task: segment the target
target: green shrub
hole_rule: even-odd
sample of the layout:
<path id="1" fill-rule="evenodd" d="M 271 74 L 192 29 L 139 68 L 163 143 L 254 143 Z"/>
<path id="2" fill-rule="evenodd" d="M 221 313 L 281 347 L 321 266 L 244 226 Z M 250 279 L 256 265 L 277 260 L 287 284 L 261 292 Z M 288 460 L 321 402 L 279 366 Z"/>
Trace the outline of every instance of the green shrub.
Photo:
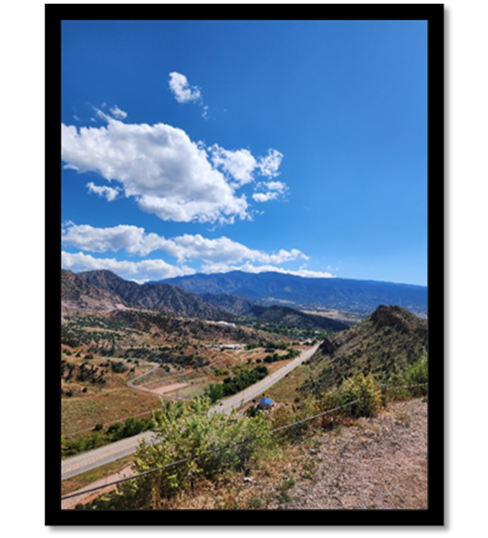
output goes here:
<path id="1" fill-rule="evenodd" d="M 153 429 L 160 439 L 158 443 L 150 446 L 144 442 L 140 444 L 135 456 L 134 471 L 141 472 L 188 458 L 192 459 L 124 483 L 114 492 L 101 497 L 92 502 L 87 508 L 144 509 L 164 507 L 164 501 L 173 497 L 180 492 L 189 490 L 193 482 L 201 477 L 215 481 L 226 471 L 239 471 L 248 466 L 269 443 L 270 437 L 267 419 L 262 413 L 253 418 L 238 417 L 234 411 L 230 416 L 221 413 L 208 414 L 211 404 L 209 399 L 197 397 L 190 402 L 162 402 L 162 409 L 152 413 L 155 425 Z M 205 453 L 216 449 L 220 449 L 209 454 Z"/>
<path id="2" fill-rule="evenodd" d="M 353 377 L 346 379 L 341 386 L 345 403 L 359 399 L 360 401 L 346 408 L 346 412 L 353 417 L 366 416 L 373 416 L 381 405 L 382 397 L 380 387 L 372 374 L 365 375 L 361 373 Z"/>
<path id="3" fill-rule="evenodd" d="M 422 357 L 422 358 L 408 366 L 405 371 L 405 377 L 408 385 L 414 385 L 423 384 L 428 382 L 428 359 L 426 351 Z"/>

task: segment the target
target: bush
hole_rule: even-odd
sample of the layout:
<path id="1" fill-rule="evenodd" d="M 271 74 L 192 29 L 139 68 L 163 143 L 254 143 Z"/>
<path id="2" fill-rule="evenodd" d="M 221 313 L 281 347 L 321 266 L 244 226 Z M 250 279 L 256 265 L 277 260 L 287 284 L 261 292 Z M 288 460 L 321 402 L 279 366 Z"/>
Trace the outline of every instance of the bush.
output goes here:
<path id="1" fill-rule="evenodd" d="M 379 385 L 372 374 L 365 375 L 361 373 L 354 377 L 346 379 L 341 386 L 344 404 L 345 403 L 359 399 L 360 401 L 346 408 L 346 412 L 353 417 L 366 416 L 373 416 L 381 405 L 382 399 L 381 391 Z"/>
<path id="2" fill-rule="evenodd" d="M 136 472 L 142 472 L 174 462 L 191 458 L 181 463 L 124 483 L 113 492 L 98 498 L 87 506 L 88 509 L 152 509 L 164 508 L 166 501 L 173 498 L 182 491 L 188 491 L 196 480 L 202 479 L 216 481 L 226 471 L 242 471 L 259 456 L 260 451 L 268 445 L 270 437 L 267 419 L 262 413 L 253 418 L 238 417 L 234 411 L 230 416 L 220 413 L 209 414 L 211 402 L 209 398 L 196 398 L 189 402 L 164 402 L 162 409 L 153 413 L 155 423 L 154 430 L 161 440 L 158 444 L 150 446 L 143 441 L 136 452 L 134 468 Z M 220 449 L 209 454 L 205 453 L 216 449 Z"/>
<path id="3" fill-rule="evenodd" d="M 428 382 L 428 362 L 427 353 L 425 352 L 421 359 L 415 362 L 406 368 L 405 373 L 405 377 L 408 385 L 414 385 L 423 384 Z"/>

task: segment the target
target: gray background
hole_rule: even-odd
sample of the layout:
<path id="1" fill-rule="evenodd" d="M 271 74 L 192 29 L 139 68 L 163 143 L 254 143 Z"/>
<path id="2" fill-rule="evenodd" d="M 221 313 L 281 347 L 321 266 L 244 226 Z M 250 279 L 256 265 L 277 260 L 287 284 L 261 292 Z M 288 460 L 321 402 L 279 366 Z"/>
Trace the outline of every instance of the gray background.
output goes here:
<path id="1" fill-rule="evenodd" d="M 16 537 L 44 536 L 44 486 L 44 420 L 59 420 L 44 416 L 44 359 L 44 324 L 49 333 L 59 331 L 57 288 L 48 290 L 46 303 L 55 305 L 55 322 L 44 316 L 44 259 L 49 271 L 59 271 L 56 260 L 59 236 L 44 233 L 44 203 L 52 200 L 54 212 L 59 206 L 59 172 L 48 170 L 44 178 L 44 123 L 58 122 L 59 106 L 56 99 L 44 109 L 44 4 L 40 2 L 7 0 L 0 8 L 0 229 L 1 233 L 0 328 L 2 367 L 0 398 L 2 434 L 0 444 L 0 522 L 3 536 Z M 487 252 L 484 204 L 488 198 L 487 172 L 481 161 L 487 152 L 488 106 L 486 102 L 487 51 L 486 34 L 488 11 L 486 2 L 453 0 L 456 11 L 456 229 L 455 240 L 457 273 L 454 305 L 450 288 L 446 285 L 446 309 L 450 318 L 455 305 L 456 333 L 448 335 L 456 350 L 456 414 L 445 433 L 446 443 L 452 443 L 455 428 L 456 450 L 456 535 L 461 536 L 482 536 L 487 494 L 487 465 L 482 457 L 486 451 L 486 398 L 481 398 L 487 378 L 482 339 L 486 324 L 487 286 L 484 281 Z M 452 272 L 448 255 L 453 240 L 447 236 L 433 238 L 442 250 L 431 251 L 430 277 L 450 282 Z M 450 230 L 451 216 L 448 212 L 450 194 L 446 180 L 435 177 L 435 192 L 439 199 L 431 202 L 429 209 L 445 224 L 445 231 Z M 434 263 L 433 258 L 442 254 L 442 262 Z M 54 491 L 58 491 L 58 477 L 54 477 Z M 54 346 L 52 360 L 56 359 L 58 347 Z M 53 450 L 57 451 L 58 439 L 54 439 Z M 57 97 L 59 89 L 55 86 L 52 93 Z"/>

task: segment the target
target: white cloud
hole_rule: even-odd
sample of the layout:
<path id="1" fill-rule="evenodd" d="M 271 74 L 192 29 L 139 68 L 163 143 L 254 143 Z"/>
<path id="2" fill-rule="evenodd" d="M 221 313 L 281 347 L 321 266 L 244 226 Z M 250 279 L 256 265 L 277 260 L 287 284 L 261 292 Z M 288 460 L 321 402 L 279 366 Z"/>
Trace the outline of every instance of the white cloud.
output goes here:
<path id="1" fill-rule="evenodd" d="M 258 163 L 249 150 L 243 149 L 234 151 L 226 150 L 216 144 L 210 148 L 212 162 L 216 167 L 220 167 L 234 179 L 237 185 L 241 186 L 250 182 L 254 179 L 252 174 Z"/>
<path id="2" fill-rule="evenodd" d="M 117 251 L 124 248 L 129 254 L 137 254 L 145 256 L 156 250 L 161 250 L 174 257 L 181 263 L 190 260 L 201 260 L 207 263 L 237 263 L 247 259 L 254 262 L 279 264 L 299 259 L 310 259 L 298 249 L 293 249 L 289 251 L 282 249 L 275 253 L 269 254 L 255 249 L 251 249 L 226 237 L 211 239 L 204 238 L 200 234 L 194 235 L 187 234 L 170 239 L 165 238 L 154 233 L 146 234 L 144 228 L 128 225 L 120 225 L 109 228 L 97 228 L 87 225 L 76 225 L 70 222 L 64 225 L 62 231 L 62 243 L 90 252 L 98 252 Z"/>
<path id="3" fill-rule="evenodd" d="M 287 274 L 309 278 L 334 278 L 333 274 L 317 271 L 312 271 L 301 268 L 298 270 L 289 270 L 271 265 L 254 266 L 247 262 L 240 266 L 233 266 L 225 264 L 209 264 L 202 266 L 202 272 L 206 274 L 219 273 L 226 273 L 232 271 L 242 271 L 256 274 L 264 272 L 277 272 L 283 274 Z"/>
<path id="4" fill-rule="evenodd" d="M 102 197 L 104 197 L 109 201 L 115 200 L 117 196 L 120 191 L 121 190 L 117 188 L 113 188 L 105 186 L 98 186 L 91 182 L 86 185 L 88 188 L 89 192 L 92 192 Z"/>
<path id="5" fill-rule="evenodd" d="M 281 153 L 273 149 L 268 149 L 268 156 L 256 159 L 248 149 L 231 150 L 227 150 L 214 143 L 209 149 L 212 161 L 215 167 L 219 167 L 234 180 L 236 186 L 241 186 L 254 181 L 254 176 L 256 172 L 264 176 L 275 177 L 283 156 Z M 282 182 L 269 182 L 274 183 L 285 186 Z"/>
<path id="6" fill-rule="evenodd" d="M 264 184 L 268 190 L 272 191 L 276 191 L 280 193 L 284 193 L 287 188 L 287 186 L 283 183 L 279 181 L 271 181 Z"/>
<path id="7" fill-rule="evenodd" d="M 268 182 L 261 182 L 257 184 L 257 188 L 264 188 L 268 190 L 268 192 L 262 193 L 263 192 L 253 194 L 252 197 L 255 201 L 260 202 L 265 202 L 276 199 L 285 193 L 287 189 L 287 185 L 282 182 L 278 181 L 272 181 Z"/>
<path id="8" fill-rule="evenodd" d="M 109 109 L 111 113 L 113 116 L 114 117 L 118 119 L 124 119 L 126 118 L 128 114 L 124 111 L 120 109 L 116 104 L 115 106 Z"/>
<path id="9" fill-rule="evenodd" d="M 259 163 L 259 167 L 261 175 L 271 177 L 276 177 L 278 174 L 278 169 L 280 165 L 283 158 L 283 154 L 278 151 L 274 149 L 269 149 L 266 157 L 260 159 Z"/>
<path id="10" fill-rule="evenodd" d="M 137 277 L 140 281 L 151 280 L 158 280 L 180 276 L 194 274 L 195 272 L 192 268 L 186 267 L 178 267 L 168 264 L 162 260 L 145 260 L 137 262 L 125 261 L 120 261 L 113 258 L 95 258 L 90 255 L 86 255 L 80 252 L 72 254 L 62 251 L 62 267 L 76 272 L 80 271 L 106 269 L 114 272 L 120 276 L 132 278 Z"/>
<path id="11" fill-rule="evenodd" d="M 176 72 L 172 72 L 170 75 L 169 86 L 174 95 L 176 100 L 180 103 L 195 102 L 201 100 L 201 93 L 200 89 L 196 86 L 190 86 L 186 77 L 186 76 Z"/>
<path id="12" fill-rule="evenodd" d="M 276 199 L 280 196 L 278 192 L 269 192 L 267 193 L 253 193 L 252 198 L 257 202 L 265 202 Z"/>
<path id="13" fill-rule="evenodd" d="M 244 195 L 238 197 L 221 172 L 213 168 L 203 146 L 192 141 L 183 130 L 160 123 L 152 126 L 145 124 L 126 124 L 99 112 L 108 123 L 106 127 L 80 127 L 62 125 L 62 158 L 69 167 L 74 167 L 81 173 L 90 171 L 100 173 L 107 181 L 120 181 L 127 197 L 135 197 L 141 210 L 155 214 L 163 220 L 210 222 L 232 222 L 235 217 L 248 218 L 248 205 Z"/>

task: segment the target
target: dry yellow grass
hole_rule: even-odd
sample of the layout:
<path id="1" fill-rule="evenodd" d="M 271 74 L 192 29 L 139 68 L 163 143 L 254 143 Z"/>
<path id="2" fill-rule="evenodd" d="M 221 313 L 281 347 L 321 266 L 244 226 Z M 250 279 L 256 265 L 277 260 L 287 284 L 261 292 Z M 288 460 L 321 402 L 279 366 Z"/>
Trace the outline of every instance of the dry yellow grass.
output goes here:
<path id="1" fill-rule="evenodd" d="M 133 460 L 133 455 L 129 455 L 116 461 L 99 467 L 81 474 L 69 479 L 62 481 L 61 486 L 61 495 L 63 496 L 76 491 L 96 481 L 106 477 L 111 476 L 132 464 Z"/>

